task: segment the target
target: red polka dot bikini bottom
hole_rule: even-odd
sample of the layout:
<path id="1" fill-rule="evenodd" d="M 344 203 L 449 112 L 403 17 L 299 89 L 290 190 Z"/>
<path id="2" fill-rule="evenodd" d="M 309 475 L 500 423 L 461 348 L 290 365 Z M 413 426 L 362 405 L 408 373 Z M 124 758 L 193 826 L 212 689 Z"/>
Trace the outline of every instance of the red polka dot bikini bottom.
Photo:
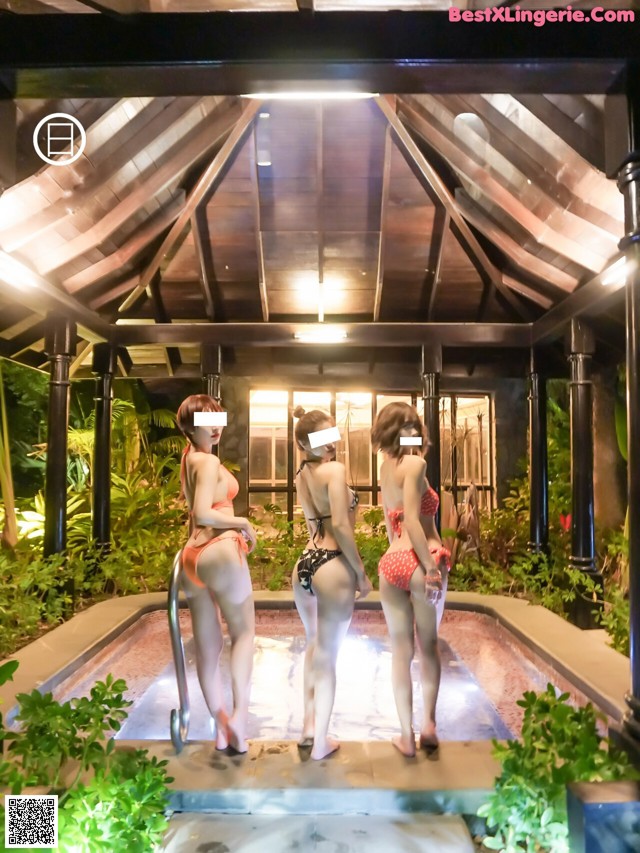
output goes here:
<path id="1" fill-rule="evenodd" d="M 379 574 L 385 577 L 388 582 L 405 591 L 409 591 L 411 578 L 415 570 L 421 565 L 414 549 L 388 552 L 381 557 L 379 564 Z M 447 569 L 450 570 L 450 552 L 443 546 L 434 546 L 429 549 L 433 556 L 437 567 L 444 556 L 446 560 Z"/>

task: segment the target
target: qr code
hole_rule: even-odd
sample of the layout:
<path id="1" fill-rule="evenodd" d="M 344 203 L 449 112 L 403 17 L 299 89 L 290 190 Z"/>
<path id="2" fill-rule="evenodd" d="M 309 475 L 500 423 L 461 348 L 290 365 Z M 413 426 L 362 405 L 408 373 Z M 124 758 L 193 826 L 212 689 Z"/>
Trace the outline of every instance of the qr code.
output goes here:
<path id="1" fill-rule="evenodd" d="M 58 795 L 5 795 L 5 847 L 9 849 L 20 848 L 56 848 L 58 844 Z"/>

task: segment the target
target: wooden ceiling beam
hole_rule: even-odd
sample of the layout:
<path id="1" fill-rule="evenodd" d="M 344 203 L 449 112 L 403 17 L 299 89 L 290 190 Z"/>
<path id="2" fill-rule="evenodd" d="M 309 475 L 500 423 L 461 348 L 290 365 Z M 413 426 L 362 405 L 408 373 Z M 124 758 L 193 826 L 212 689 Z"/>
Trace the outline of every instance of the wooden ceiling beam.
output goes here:
<path id="1" fill-rule="evenodd" d="M 388 123 L 385 129 L 385 138 L 380 213 L 380 231 L 376 275 L 376 285 L 374 303 L 373 321 L 378 321 L 380 317 L 383 289 L 385 261 L 385 237 L 384 228 L 388 205 L 391 168 L 391 153 L 392 147 L 391 128 Z"/>
<path id="2" fill-rule="evenodd" d="M 134 232 L 128 240 L 114 252 L 103 259 L 68 278 L 64 282 L 65 289 L 72 293 L 106 278 L 124 267 L 145 250 L 152 241 L 158 237 L 176 220 L 184 206 L 185 200 L 184 194 L 181 190 L 172 201 L 156 215 L 146 222 L 144 226 Z"/>
<path id="3" fill-rule="evenodd" d="M 328 352 L 346 346 L 402 347 L 438 343 L 444 346 L 475 347 L 479 345 L 491 347 L 525 347 L 531 345 L 531 325 L 527 323 L 407 323 L 365 322 L 340 324 L 336 327 L 345 332 L 348 338 L 338 344 L 325 345 Z M 251 347 L 282 346 L 289 348 L 304 348 L 310 345 L 293 337 L 296 333 L 310 334 L 318 332 L 318 323 L 229 323 L 216 323 L 125 324 L 113 327 L 113 343 L 129 346 L 155 344 L 162 346 L 182 346 L 207 344 L 225 346 L 247 346 Z"/>
<path id="4" fill-rule="evenodd" d="M 428 259 L 428 268 L 424 278 L 421 292 L 418 315 L 425 318 L 426 322 L 431 322 L 433 318 L 433 313 L 439 285 L 444 245 L 450 224 L 450 215 L 442 205 L 436 205 Z"/>
<path id="5" fill-rule="evenodd" d="M 578 317 L 584 314 L 602 312 L 608 302 L 619 297 L 619 292 L 625 285 L 625 279 L 623 275 L 608 285 L 603 285 L 602 281 L 607 278 L 612 266 L 623 258 L 623 254 L 617 254 L 610 262 L 607 268 L 577 289 L 534 322 L 532 328 L 533 345 L 540 346 L 550 343 L 562 335 L 568 322 L 574 317 Z"/>
<path id="6" fill-rule="evenodd" d="M 227 172 L 235 156 L 250 130 L 260 105 L 258 100 L 248 102 L 228 137 L 192 190 L 182 211 L 149 265 L 142 275 L 140 282 L 136 288 L 120 306 L 119 311 L 125 311 L 149 286 L 156 271 L 162 263 L 165 256 L 182 233 L 196 210 L 201 203 L 206 203 Z"/>
<path id="7" fill-rule="evenodd" d="M 219 297 L 206 210 L 202 205 L 192 216 L 191 225 L 195 248 L 200 268 L 200 275 L 199 279 L 202 292 L 206 317 L 211 322 L 221 318 L 219 308 L 220 297 Z"/>
<path id="8" fill-rule="evenodd" d="M 510 304 L 515 314 L 526 320 L 528 319 L 516 299 L 502 282 L 502 273 L 487 256 L 469 225 L 459 212 L 453 196 L 439 174 L 431 165 L 409 133 L 394 110 L 385 98 L 377 98 L 376 103 L 391 126 L 398 141 L 401 152 L 414 173 L 425 189 L 430 195 L 434 194 L 450 216 L 452 230 L 456 230 L 458 239 L 466 253 L 477 268 L 482 269 L 491 280 L 496 288 Z"/>
<path id="9" fill-rule="evenodd" d="M 221 114 L 215 111 L 202 121 L 197 130 L 189 134 L 189 139 L 176 146 L 171 156 L 156 169 L 151 171 L 148 177 L 140 182 L 125 198 L 93 225 L 75 237 L 64 242 L 61 246 L 45 255 L 41 261 L 41 268 L 44 274 L 60 268 L 99 245 L 121 227 L 153 198 L 174 184 L 186 170 L 197 162 L 227 134 L 233 126 L 239 113 L 237 107 L 232 107 Z"/>
<path id="10" fill-rule="evenodd" d="M 269 320 L 269 309 L 264 254 L 264 248 L 261 221 L 260 194 L 258 167 L 257 138 L 257 127 L 254 121 L 252 136 L 250 171 L 253 194 L 256 240 L 256 249 L 258 264 L 258 284 L 262 316 L 265 322 Z M 319 183 L 319 192 L 321 186 Z"/>
<path id="11" fill-rule="evenodd" d="M 83 305 L 64 291 L 56 287 L 25 264 L 0 250 L 0 286 L 8 297 L 13 301 L 18 301 L 40 315 L 45 317 L 51 309 L 71 318 L 76 322 L 79 336 L 93 342 L 107 341 L 111 333 L 111 326 L 96 313 Z"/>
<path id="12" fill-rule="evenodd" d="M 149 286 L 151 302 L 156 323 L 170 323 L 171 321 L 165 307 L 160 288 L 161 286 L 161 275 L 160 270 L 157 270 Z M 169 375 L 173 376 L 182 361 L 178 347 L 165 347 L 165 359 Z"/>
<path id="13" fill-rule="evenodd" d="M 341 85 L 352 89 L 354 79 L 365 91 L 397 93 L 422 91 L 439 92 L 504 92 L 506 79 L 511 93 L 604 93 L 619 87 L 626 62 L 638 58 L 637 29 L 627 22 L 600 24 L 595 22 L 576 24 L 568 39 L 565 27 L 518 26 L 517 37 L 505 39 L 505 22 L 495 21 L 469 26 L 450 21 L 447 12 L 346 12 L 338 14 L 262 13 L 144 14 L 127 17 L 126 25 L 105 15 L 4 15 L 0 34 L 0 80 L 13 97 L 102 97 L 116 94 L 167 95 L 210 93 L 233 94 L 290 88 L 292 80 L 313 82 L 323 88 Z"/>

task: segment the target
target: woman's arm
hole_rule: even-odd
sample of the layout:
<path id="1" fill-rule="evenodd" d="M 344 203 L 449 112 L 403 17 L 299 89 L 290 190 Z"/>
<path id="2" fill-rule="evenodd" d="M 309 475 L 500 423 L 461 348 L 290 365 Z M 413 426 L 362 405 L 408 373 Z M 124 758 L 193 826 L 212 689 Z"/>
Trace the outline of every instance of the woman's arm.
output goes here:
<path id="1" fill-rule="evenodd" d="M 406 456 L 403 464 L 405 468 L 403 490 L 404 524 L 412 546 L 421 564 L 428 574 L 436 571 L 436 565 L 430 552 L 428 542 L 420 518 L 420 506 L 425 475 L 426 461 L 416 456 Z"/>
<path id="2" fill-rule="evenodd" d="M 332 528 L 335 538 L 340 549 L 357 576 L 359 582 L 367 579 L 364 566 L 356 545 L 353 529 L 349 519 L 349 507 L 347 495 L 347 486 L 344 466 L 337 462 L 329 463 L 332 467 L 329 474 L 328 485 L 328 495 L 330 507 Z"/>
<path id="3" fill-rule="evenodd" d="M 393 539 L 393 532 L 389 518 L 386 506 L 383 499 L 383 510 L 385 526 L 388 539 L 389 543 L 391 543 Z"/>
<path id="4" fill-rule="evenodd" d="M 296 478 L 295 482 L 297 495 L 304 514 L 306 526 L 309 534 L 309 539 L 312 540 L 314 532 L 311 525 L 309 518 L 313 517 L 314 510 L 309 499 L 309 494 L 307 486 L 303 481 L 301 473 Z"/>
<path id="5" fill-rule="evenodd" d="M 192 516 L 196 525 L 204 527 L 213 527 L 219 529 L 238 529 L 248 532 L 253 531 L 248 519 L 226 514 L 218 510 L 212 509 L 220 475 L 220 460 L 212 454 L 201 454 L 200 458 L 194 459 L 192 463 L 194 474 L 194 493 L 192 507 Z"/>

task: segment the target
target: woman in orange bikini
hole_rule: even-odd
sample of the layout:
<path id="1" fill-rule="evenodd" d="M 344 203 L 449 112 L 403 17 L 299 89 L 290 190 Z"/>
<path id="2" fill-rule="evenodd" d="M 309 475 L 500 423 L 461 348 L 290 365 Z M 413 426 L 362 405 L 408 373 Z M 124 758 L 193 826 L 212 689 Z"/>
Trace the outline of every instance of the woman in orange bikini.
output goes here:
<path id="1" fill-rule="evenodd" d="M 328 728 L 335 697 L 337 655 L 352 618 L 356 590 L 363 599 L 372 589 L 357 548 L 353 533 L 357 495 L 347 484 L 344 464 L 335 461 L 335 443 L 330 443 L 312 449 L 309 434 L 336 426 L 333 419 L 321 410 L 306 412 L 298 406 L 292 414 L 299 419 L 295 428 L 296 442 L 305 455 L 295 480 L 298 498 L 303 509 L 309 533 L 309 540 L 293 571 L 292 583 L 295 603 L 304 626 L 307 640 L 304 665 L 304 719 L 302 736 L 298 746 L 311 748 L 311 758 L 319 760 L 339 749 L 338 742 L 328 737 Z"/>
<path id="2" fill-rule="evenodd" d="M 437 630 L 442 615 L 451 554 L 442 545 L 434 520 L 439 498 L 427 481 L 424 454 L 426 447 L 426 430 L 414 407 L 396 401 L 387 405 L 380 412 L 372 430 L 372 443 L 375 450 L 382 450 L 385 458 L 379 473 L 385 520 L 390 546 L 379 562 L 381 600 L 390 636 L 392 655 L 392 685 L 402 733 L 391 741 L 404 756 L 415 756 L 416 746 L 412 723 L 412 685 L 410 669 L 414 653 L 414 624 L 419 648 L 420 672 L 424 703 L 424 719 L 420 734 L 420 745 L 431 759 L 437 758 L 439 742 L 436 734 L 435 711 L 440 679 L 440 664 Z M 401 445 L 400 437 L 421 438 L 422 447 Z"/>
<path id="3" fill-rule="evenodd" d="M 224 411 L 217 401 L 206 395 L 192 395 L 184 400 L 177 413 L 177 426 L 190 441 L 182 457 L 181 472 L 182 487 L 190 512 L 190 536 L 182 551 L 182 583 L 191 613 L 196 651 L 196 663 L 199 682 L 210 712 L 216 723 L 216 748 L 225 749 L 229 746 L 238 752 L 245 752 L 250 680 L 253 662 L 255 619 L 252 585 L 246 555 L 255 546 L 255 533 L 248 519 L 234 516 L 232 501 L 238 492 L 238 482 L 210 451 L 220 442 L 222 426 L 194 426 L 195 412 L 219 412 Z M 224 708 L 219 662 L 223 641 L 220 610 L 225 619 L 231 640 L 230 665 L 234 708 L 229 716 Z"/>

